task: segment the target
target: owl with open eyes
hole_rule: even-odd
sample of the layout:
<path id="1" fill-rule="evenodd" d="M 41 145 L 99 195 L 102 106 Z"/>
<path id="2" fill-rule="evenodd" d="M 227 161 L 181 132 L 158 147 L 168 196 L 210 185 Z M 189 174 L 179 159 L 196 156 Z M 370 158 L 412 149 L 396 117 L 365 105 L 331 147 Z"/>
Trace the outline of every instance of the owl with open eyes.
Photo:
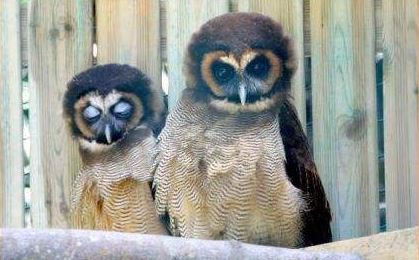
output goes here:
<path id="1" fill-rule="evenodd" d="M 109 64 L 94 67 L 77 75 L 68 83 L 68 87 L 64 97 L 64 114 L 73 136 L 78 142 L 83 165 L 81 170 L 75 182 L 72 194 L 72 219 L 74 228 L 93 229 L 160 234 L 165 234 L 166 230 L 156 213 L 151 190 L 152 174 L 152 167 L 155 154 L 155 136 L 159 132 L 165 116 L 165 111 L 160 90 L 151 88 L 150 80 L 142 72 L 128 65 Z"/>
<path id="2" fill-rule="evenodd" d="M 331 213 L 307 140 L 290 98 L 290 82 L 297 66 L 292 41 L 284 33 L 280 24 L 265 16 L 254 13 L 229 13 L 210 20 L 194 34 L 187 49 L 185 61 L 186 88 L 176 106 L 169 114 L 165 127 L 159 137 L 154 182 L 156 205 L 159 214 L 166 217 L 170 231 L 174 235 L 186 237 L 209 239 L 233 239 L 250 243 L 288 247 L 302 247 L 331 241 Z"/>

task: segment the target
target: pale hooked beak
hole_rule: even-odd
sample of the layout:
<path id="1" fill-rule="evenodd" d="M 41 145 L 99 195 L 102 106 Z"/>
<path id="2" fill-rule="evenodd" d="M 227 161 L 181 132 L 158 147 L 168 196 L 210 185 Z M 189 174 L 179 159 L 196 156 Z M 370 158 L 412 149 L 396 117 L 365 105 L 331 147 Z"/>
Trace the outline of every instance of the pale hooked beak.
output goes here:
<path id="1" fill-rule="evenodd" d="M 111 139 L 111 133 L 110 126 L 108 125 L 106 125 L 105 129 L 105 133 L 106 139 L 108 143 L 109 144 L 110 144 L 112 140 Z"/>
<path id="2" fill-rule="evenodd" d="M 247 92 L 246 91 L 245 86 L 244 84 L 240 84 L 239 87 L 239 97 L 242 105 L 245 105 L 246 101 Z"/>

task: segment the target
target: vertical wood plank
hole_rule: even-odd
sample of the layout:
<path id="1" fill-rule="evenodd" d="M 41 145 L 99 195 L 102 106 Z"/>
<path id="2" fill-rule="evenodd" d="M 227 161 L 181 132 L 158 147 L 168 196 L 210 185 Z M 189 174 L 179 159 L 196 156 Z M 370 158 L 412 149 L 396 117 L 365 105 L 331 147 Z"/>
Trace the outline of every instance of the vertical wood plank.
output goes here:
<path id="1" fill-rule="evenodd" d="M 416 17 L 416 88 L 415 92 L 416 96 L 416 108 L 417 106 L 416 113 L 417 120 L 416 137 L 416 144 L 417 142 L 416 148 L 417 156 L 419 156 L 419 17 Z M 416 188 L 419 187 L 419 159 L 416 159 L 416 173 L 415 178 L 416 178 L 415 182 Z M 418 193 L 416 193 L 416 202 L 413 204 L 416 205 L 416 225 L 418 224 L 419 220 L 419 200 L 417 199 Z M 417 0 L 416 3 L 416 13 L 419 13 L 419 0 Z M 419 241 L 419 234 L 417 234 L 417 241 Z"/>
<path id="2" fill-rule="evenodd" d="M 304 34 L 303 30 L 304 26 L 303 20 L 304 2 L 303 0 L 281 0 L 277 1 L 263 0 L 247 0 L 238 2 L 238 11 L 249 11 L 261 13 L 269 16 L 283 25 L 285 32 L 291 36 L 294 41 L 298 63 L 298 68 L 292 81 L 292 86 L 291 93 L 301 121 L 305 129 L 306 116 L 305 85 L 304 60 Z"/>
<path id="3" fill-rule="evenodd" d="M 335 240 L 368 235 L 377 232 L 379 227 L 378 192 L 376 99 L 375 76 L 374 4 L 373 0 L 311 0 L 311 24 L 313 103 L 313 138 L 315 159 L 332 208 L 333 216 L 332 229 Z"/>
<path id="4" fill-rule="evenodd" d="M 24 227 L 23 168 L 23 131 L 22 110 L 21 87 L 21 65 L 20 42 L 20 25 L 19 21 L 20 17 L 19 4 L 18 0 L 11 1 L 0 1 L 0 227 Z"/>
<path id="5" fill-rule="evenodd" d="M 79 168 L 79 161 L 77 147 L 69 135 L 62 117 L 62 99 L 67 83 L 74 74 L 92 65 L 92 32 L 93 28 L 92 19 L 93 9 L 91 1 L 80 0 L 70 1 L 48 0 L 32 0 L 30 4 L 29 53 L 30 120 L 31 140 L 31 204 L 33 227 L 39 228 L 52 227 L 56 228 L 69 227 L 68 219 L 70 195 L 73 179 Z"/>
<path id="6" fill-rule="evenodd" d="M 215 1 L 207 0 L 200 1 L 190 0 L 169 0 L 167 3 L 166 13 L 167 11 L 167 48 L 168 64 L 169 88 L 169 108 L 172 108 L 176 103 L 182 91 L 185 87 L 185 82 L 182 71 L 184 54 L 188 43 L 193 33 L 205 22 L 214 17 L 222 14 L 228 12 L 229 8 L 229 4 L 227 0 L 219 0 Z"/>
<path id="7" fill-rule="evenodd" d="M 98 56 L 98 64 L 111 63 L 126 63 L 137 67 L 146 73 L 152 80 L 156 86 L 161 86 L 161 61 L 160 38 L 160 16 L 159 1 L 151 0 L 96 0 L 96 14 L 97 22 L 96 26 L 97 32 Z"/>
<path id="8" fill-rule="evenodd" d="M 418 224 L 416 212 L 418 200 L 418 195 L 415 178 L 418 170 L 416 165 L 419 155 L 416 145 L 418 113 L 417 108 L 416 69 L 418 57 L 416 55 L 418 46 L 416 36 L 416 20 L 419 19 L 416 7 L 418 0 L 402 0 L 398 1 L 383 1 L 383 25 L 384 81 L 383 89 L 384 101 L 384 134 L 386 201 L 387 211 L 387 230 L 393 230 L 413 226 Z"/>
<path id="9" fill-rule="evenodd" d="M 303 22 L 304 26 L 303 30 L 304 34 L 304 53 L 305 57 L 310 57 L 311 55 L 311 36 L 310 23 L 311 19 L 310 18 L 310 0 L 304 0 L 303 3 L 303 10 L 304 8 L 303 15 Z"/>
<path id="10" fill-rule="evenodd" d="M 160 17 L 160 41 L 161 59 L 162 63 L 166 63 L 167 61 L 167 25 L 166 20 L 167 14 L 166 10 L 167 2 L 166 0 L 160 0 L 160 13 L 159 11 Z"/>
<path id="11" fill-rule="evenodd" d="M 376 48 L 376 52 L 382 52 L 383 50 L 383 12 L 382 8 L 383 4 L 383 0 L 374 0 L 375 18 L 376 31 L 375 44 Z"/>
<path id="12" fill-rule="evenodd" d="M 416 88 L 415 92 L 416 96 L 416 104 L 417 108 L 416 113 L 417 118 L 416 141 L 417 145 L 416 146 L 416 151 L 419 155 L 419 46 L 419 17 L 416 17 L 416 71 Z M 419 187 L 419 159 L 417 159 L 416 162 L 416 188 Z M 419 220 L 419 202 L 417 199 L 415 204 L 414 202 L 414 205 L 416 205 L 416 224 L 418 224 Z M 417 12 L 415 13 L 419 13 L 419 0 L 417 0 L 416 5 Z M 418 235 L 418 240 L 416 241 L 419 241 L 419 234 L 416 235 Z M 418 195 L 418 193 L 417 192 L 416 195 L 416 199 Z"/>

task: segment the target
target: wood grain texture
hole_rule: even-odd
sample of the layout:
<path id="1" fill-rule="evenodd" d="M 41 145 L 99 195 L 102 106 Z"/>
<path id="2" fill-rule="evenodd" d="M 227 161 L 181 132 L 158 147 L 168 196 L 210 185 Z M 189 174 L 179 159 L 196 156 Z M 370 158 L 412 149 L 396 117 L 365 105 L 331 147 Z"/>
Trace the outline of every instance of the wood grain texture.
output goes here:
<path id="1" fill-rule="evenodd" d="M 21 66 L 20 43 L 20 26 L 19 19 L 20 13 L 18 0 L 12 1 L 0 1 L 0 227 L 24 227 L 23 174 L 23 129 L 21 89 Z"/>
<path id="2" fill-rule="evenodd" d="M 306 250 L 313 251 L 322 251 L 358 254 L 366 260 L 391 260 L 395 259 L 400 260 L 417 260 L 419 256 L 417 235 L 419 234 L 419 227 L 390 232 L 387 232 L 367 237 L 342 241 L 306 248 Z"/>
<path id="3" fill-rule="evenodd" d="M 69 135 L 62 116 L 62 99 L 67 83 L 73 75 L 92 65 L 92 20 L 93 10 L 91 1 L 79 0 L 75 1 L 41 0 L 33 0 L 30 5 L 29 52 L 30 121 L 31 139 L 31 186 L 32 202 L 31 206 L 33 223 L 32 227 L 67 227 L 69 223 L 69 211 L 70 193 L 74 176 L 79 171 L 79 160 L 77 147 Z"/>
<path id="4" fill-rule="evenodd" d="M 166 8 L 167 4 L 167 0 L 160 0 L 160 12 L 159 10 L 160 18 L 160 41 L 161 59 L 162 63 L 166 63 L 167 61 L 167 26 L 166 19 L 167 15 Z"/>
<path id="5" fill-rule="evenodd" d="M 375 44 L 376 52 L 382 52 L 383 50 L 383 10 L 382 8 L 383 4 L 383 0 L 374 0 L 375 21 L 375 26 L 376 30 L 375 35 Z"/>
<path id="6" fill-rule="evenodd" d="M 20 1 L 20 34 L 21 50 L 21 54 L 22 66 L 27 66 L 28 64 L 28 35 L 27 31 L 28 27 L 28 2 L 22 1 Z"/>
<path id="7" fill-rule="evenodd" d="M 304 41 L 303 22 L 304 0 L 281 0 L 277 1 L 263 0 L 247 0 L 238 2 L 238 11 L 249 11 L 261 13 L 269 16 L 283 25 L 284 31 L 293 39 L 295 47 L 298 63 L 298 67 L 296 72 L 292 81 L 291 91 L 293 98 L 293 102 L 297 109 L 299 117 L 304 128 L 306 124 L 306 109 L 304 60 Z"/>
<path id="8" fill-rule="evenodd" d="M 159 6 L 160 1 L 150 0 L 96 0 L 96 15 L 97 21 L 96 26 L 98 50 L 98 54 L 97 59 L 99 64 L 112 63 L 126 63 L 137 67 L 148 75 L 156 86 L 161 86 L 161 61 L 160 38 L 160 13 Z"/>
<path id="9" fill-rule="evenodd" d="M 417 119 L 416 144 L 417 142 L 416 149 L 416 150 L 419 154 L 419 47 L 417 47 L 416 50 L 416 92 L 415 90 L 416 98 L 416 108 L 417 106 L 416 113 Z M 419 161 L 417 158 L 416 163 L 416 188 L 419 187 Z M 417 42 L 416 46 L 419 46 L 419 19 L 417 16 L 416 21 L 416 42 Z M 419 201 L 416 201 L 416 217 L 419 218 Z M 419 13 L 419 0 L 417 0 L 416 6 L 417 10 L 417 13 Z M 418 243 L 419 245 L 419 231 L 417 234 Z M 419 246 L 418 248 L 418 257 L 419 255 Z"/>
<path id="10" fill-rule="evenodd" d="M 166 10 L 167 20 L 167 49 L 169 85 L 169 108 L 173 108 L 179 98 L 182 91 L 185 87 L 185 80 L 182 72 L 184 55 L 187 45 L 193 33 L 200 28 L 201 25 L 210 19 L 221 14 L 228 12 L 229 8 L 229 2 L 226 0 L 219 0 L 215 1 L 207 0 L 200 1 L 190 0 L 172 0 L 167 1 Z"/>
<path id="11" fill-rule="evenodd" d="M 304 34 L 304 53 L 305 57 L 310 57 L 311 53 L 311 31 L 310 27 L 311 23 L 310 16 L 310 0 L 303 0 L 303 22 L 304 26 L 303 30 Z"/>
<path id="12" fill-rule="evenodd" d="M 311 21 L 313 112 L 313 141 L 315 160 L 330 202 L 333 216 L 332 229 L 334 239 L 342 239 L 367 235 L 378 232 L 379 223 L 378 208 L 377 130 L 375 78 L 375 65 L 374 61 L 375 53 L 374 28 L 374 0 L 355 0 L 351 1 L 341 0 L 311 0 Z"/>
<path id="13" fill-rule="evenodd" d="M 416 23 L 419 18 L 416 7 L 418 0 L 402 0 L 398 1 L 383 1 L 383 27 L 384 79 L 383 83 L 384 107 L 384 139 L 385 161 L 385 181 L 387 213 L 387 230 L 392 230 L 414 226 L 418 224 L 418 216 L 416 212 L 418 205 L 418 193 L 415 179 L 418 171 L 417 166 L 419 154 L 416 146 L 418 130 L 417 126 L 418 114 L 417 107 L 418 105 L 416 79 L 417 54 Z"/>

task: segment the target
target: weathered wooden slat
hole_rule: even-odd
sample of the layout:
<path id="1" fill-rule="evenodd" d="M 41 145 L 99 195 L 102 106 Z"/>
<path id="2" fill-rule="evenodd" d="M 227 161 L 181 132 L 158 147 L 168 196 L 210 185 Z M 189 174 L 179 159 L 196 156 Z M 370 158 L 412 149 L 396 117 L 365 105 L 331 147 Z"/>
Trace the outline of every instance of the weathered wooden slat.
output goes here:
<path id="1" fill-rule="evenodd" d="M 310 0 L 304 0 L 303 5 L 304 10 L 303 12 L 303 16 L 304 30 L 303 28 L 304 34 L 304 53 L 305 57 L 309 57 L 311 54 L 311 38 L 310 19 Z"/>
<path id="2" fill-rule="evenodd" d="M 20 30 L 21 48 L 21 57 L 23 67 L 28 65 L 28 36 L 27 32 L 28 26 L 28 1 L 20 1 L 20 26 L 21 32 Z"/>
<path id="3" fill-rule="evenodd" d="M 375 24 L 376 28 L 375 39 L 376 52 L 382 52 L 383 50 L 383 9 L 382 11 L 383 0 L 374 0 L 375 18 Z"/>
<path id="4" fill-rule="evenodd" d="M 418 173 L 417 163 L 419 155 L 416 145 L 418 113 L 417 108 L 417 88 L 416 69 L 418 56 L 416 56 L 418 45 L 417 46 L 416 24 L 419 18 L 416 7 L 418 0 L 402 0 L 398 1 L 383 1 L 383 25 L 384 83 L 383 87 L 384 103 L 384 134 L 385 168 L 386 209 L 387 229 L 392 230 L 418 225 L 417 207 L 419 194 L 415 179 Z"/>
<path id="5" fill-rule="evenodd" d="M 161 86 L 161 65 L 159 1 L 151 0 L 96 0 L 96 16 L 97 20 L 96 27 L 97 34 L 98 54 L 97 59 L 99 64 L 110 63 L 126 63 L 137 67 L 145 72 L 153 81 L 154 85 Z"/>
<path id="6" fill-rule="evenodd" d="M 277 1 L 263 0 L 247 0 L 238 2 L 238 11 L 251 11 L 261 13 L 269 16 L 283 25 L 284 31 L 292 37 L 294 41 L 296 53 L 298 60 L 298 68 L 292 82 L 292 95 L 294 99 L 294 103 L 297 109 L 300 119 L 305 127 L 306 119 L 305 84 L 304 61 L 304 45 L 303 18 L 304 4 L 303 0 L 281 0 Z"/>
<path id="7" fill-rule="evenodd" d="M 74 74 L 92 65 L 92 49 L 93 9 L 91 1 L 79 0 L 75 1 L 41 0 L 34 0 L 30 2 L 29 55 L 30 122 L 31 138 L 31 208 L 33 223 L 32 227 L 68 227 L 68 221 L 70 193 L 73 179 L 79 168 L 78 152 L 75 145 L 68 133 L 62 115 L 62 99 L 67 83 Z"/>
<path id="8" fill-rule="evenodd" d="M 167 1 L 165 0 L 160 0 L 160 13 L 159 11 L 160 17 L 160 43 L 161 57 L 162 63 L 168 62 L 167 61 L 167 27 L 166 18 L 167 14 L 166 9 Z"/>
<path id="9" fill-rule="evenodd" d="M 378 206 L 377 136 L 375 76 L 374 7 L 374 0 L 311 0 L 311 21 L 313 112 L 313 142 L 315 159 L 333 211 L 332 231 L 335 239 L 342 239 L 367 235 L 377 232 L 379 227 Z"/>
<path id="10" fill-rule="evenodd" d="M 417 47 L 416 50 L 416 88 L 415 92 L 416 96 L 416 101 L 417 111 L 416 109 L 417 117 L 417 122 L 416 140 L 417 144 L 416 149 L 417 153 L 419 153 L 419 47 Z M 416 46 L 419 46 L 419 18 L 416 18 Z M 417 158 L 416 163 L 416 188 L 419 187 L 419 161 Z M 419 219 L 418 221 L 419 215 L 419 206 L 416 206 L 416 224 L 418 225 Z M 419 0 L 417 0 L 416 6 L 417 10 L 417 13 L 419 13 Z M 419 201 L 416 201 L 416 205 L 418 205 Z M 416 198 L 418 196 L 417 192 L 416 194 Z M 419 243 L 419 236 L 417 242 Z"/>
<path id="11" fill-rule="evenodd" d="M 0 226 L 5 227 L 24 227 L 23 177 L 23 123 L 22 119 L 21 78 L 20 27 L 19 19 L 20 13 L 18 0 L 11 1 L 0 1 Z"/>
<path id="12" fill-rule="evenodd" d="M 182 71 L 185 50 L 192 34 L 194 32 L 204 23 L 208 20 L 218 15 L 228 12 L 229 8 L 229 4 L 227 0 L 216 0 L 218 1 L 208 0 L 199 1 L 191 0 L 171 0 L 167 2 L 166 10 L 167 16 L 167 45 L 168 67 L 170 85 L 169 86 L 169 108 L 172 108 L 176 103 L 182 91 L 185 87 L 185 82 Z"/>

